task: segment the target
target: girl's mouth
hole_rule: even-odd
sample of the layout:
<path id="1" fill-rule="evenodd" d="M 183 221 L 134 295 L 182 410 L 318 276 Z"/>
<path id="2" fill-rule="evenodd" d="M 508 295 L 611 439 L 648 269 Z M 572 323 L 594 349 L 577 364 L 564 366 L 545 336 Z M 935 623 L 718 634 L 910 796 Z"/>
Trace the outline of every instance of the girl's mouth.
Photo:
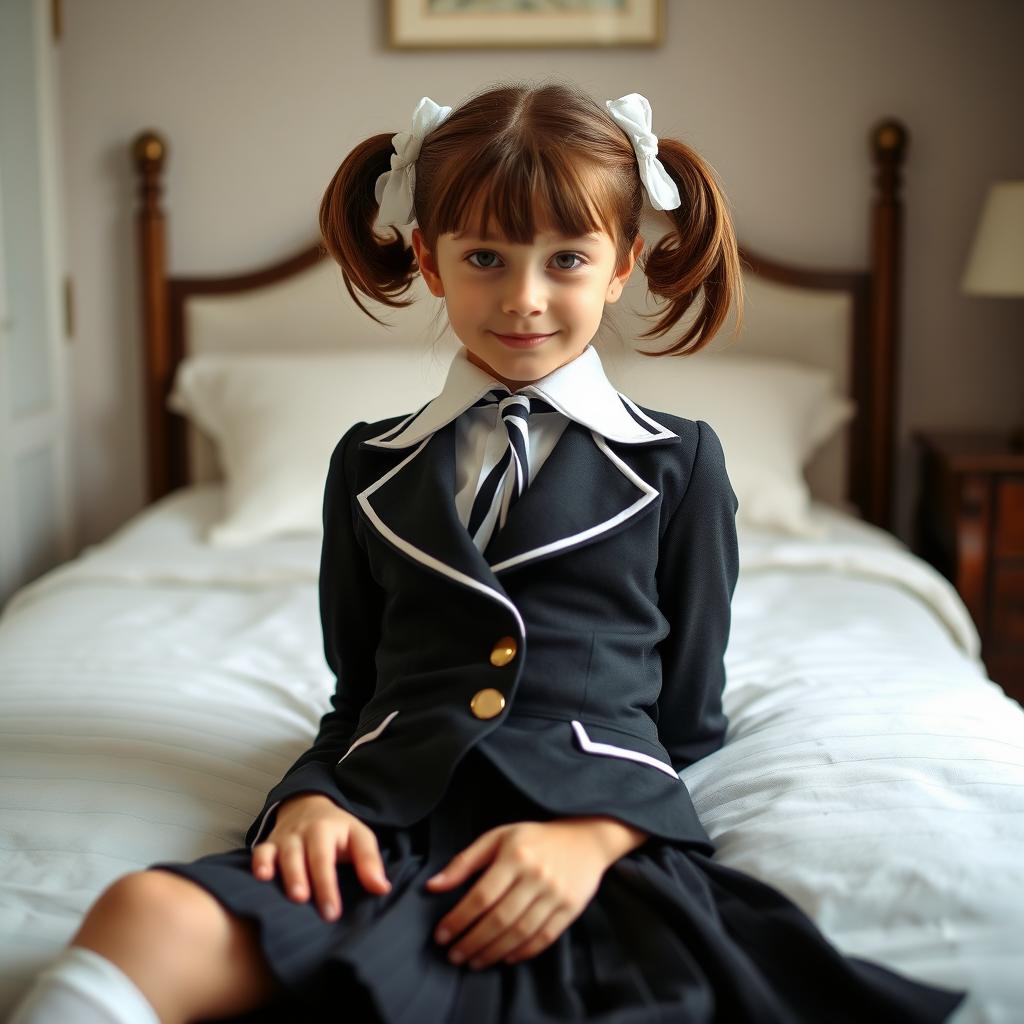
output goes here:
<path id="1" fill-rule="evenodd" d="M 505 335 L 495 332 L 491 332 L 501 341 L 506 345 L 513 348 L 530 348 L 535 347 L 557 332 L 552 332 L 551 334 L 529 335 Z"/>

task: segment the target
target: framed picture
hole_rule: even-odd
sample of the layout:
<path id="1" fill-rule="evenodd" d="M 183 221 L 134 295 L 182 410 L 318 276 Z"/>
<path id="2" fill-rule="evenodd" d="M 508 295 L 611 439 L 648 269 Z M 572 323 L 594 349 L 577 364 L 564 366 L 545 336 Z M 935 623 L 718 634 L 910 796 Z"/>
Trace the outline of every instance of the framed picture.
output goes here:
<path id="1" fill-rule="evenodd" d="M 389 41 L 391 47 L 411 49 L 440 48 L 499 48 L 657 46 L 664 41 L 664 0 L 390 0 Z"/>

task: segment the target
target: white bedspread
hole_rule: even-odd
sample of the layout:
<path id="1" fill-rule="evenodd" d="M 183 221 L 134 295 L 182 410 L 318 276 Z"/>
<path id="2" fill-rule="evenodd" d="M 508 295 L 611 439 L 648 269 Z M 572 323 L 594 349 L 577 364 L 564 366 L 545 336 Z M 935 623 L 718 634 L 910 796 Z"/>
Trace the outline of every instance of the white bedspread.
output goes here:
<path id="1" fill-rule="evenodd" d="M 725 747 L 682 773 L 722 861 L 775 885 L 801 906 L 842 951 L 880 962 L 922 980 L 971 991 L 954 1021 L 1024 1021 L 1024 712 L 983 672 L 976 629 L 952 586 L 890 535 L 820 504 L 813 515 L 828 528 L 821 540 L 798 540 L 740 527 L 741 573 L 734 600 L 725 706 L 731 724 Z M 222 499 L 217 484 L 178 491 L 140 514 L 115 535 L 16 593 L 0 618 L 0 1016 L 16 1001 L 34 973 L 65 944 L 100 891 L 118 876 L 158 860 L 185 859 L 239 845 L 268 791 L 310 742 L 334 685 L 323 658 L 316 592 L 320 536 L 300 535 L 240 550 L 210 549 L 199 540 Z"/>

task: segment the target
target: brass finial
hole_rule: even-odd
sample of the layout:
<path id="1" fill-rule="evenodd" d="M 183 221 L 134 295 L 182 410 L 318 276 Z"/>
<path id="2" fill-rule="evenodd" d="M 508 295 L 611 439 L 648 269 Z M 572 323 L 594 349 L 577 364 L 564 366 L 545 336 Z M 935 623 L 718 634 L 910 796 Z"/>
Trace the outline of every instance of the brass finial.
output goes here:
<path id="1" fill-rule="evenodd" d="M 133 142 L 132 148 L 133 158 L 140 173 L 147 171 L 161 171 L 168 154 L 168 148 L 163 136 L 154 130 L 145 130 L 137 135 Z"/>
<path id="2" fill-rule="evenodd" d="M 894 118 L 888 118 L 874 125 L 871 137 L 874 150 L 878 159 L 894 159 L 901 162 L 908 142 L 908 132 L 905 125 L 900 121 Z"/>

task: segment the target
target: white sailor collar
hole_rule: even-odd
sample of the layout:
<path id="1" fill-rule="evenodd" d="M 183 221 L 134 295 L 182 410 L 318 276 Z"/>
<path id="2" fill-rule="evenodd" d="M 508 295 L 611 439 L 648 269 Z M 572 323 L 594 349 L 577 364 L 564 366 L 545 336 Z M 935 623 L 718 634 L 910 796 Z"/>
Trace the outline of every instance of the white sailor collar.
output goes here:
<path id="1" fill-rule="evenodd" d="M 514 393 L 540 397 L 550 403 L 555 409 L 611 441 L 642 444 L 679 436 L 640 410 L 636 404 L 615 389 L 606 376 L 599 354 L 591 344 L 578 356 L 539 380 Z M 462 345 L 453 357 L 441 392 L 420 409 L 384 433 L 362 443 L 388 449 L 409 447 L 455 419 L 491 390 L 513 393 L 506 386 L 470 360 L 467 349 Z"/>

